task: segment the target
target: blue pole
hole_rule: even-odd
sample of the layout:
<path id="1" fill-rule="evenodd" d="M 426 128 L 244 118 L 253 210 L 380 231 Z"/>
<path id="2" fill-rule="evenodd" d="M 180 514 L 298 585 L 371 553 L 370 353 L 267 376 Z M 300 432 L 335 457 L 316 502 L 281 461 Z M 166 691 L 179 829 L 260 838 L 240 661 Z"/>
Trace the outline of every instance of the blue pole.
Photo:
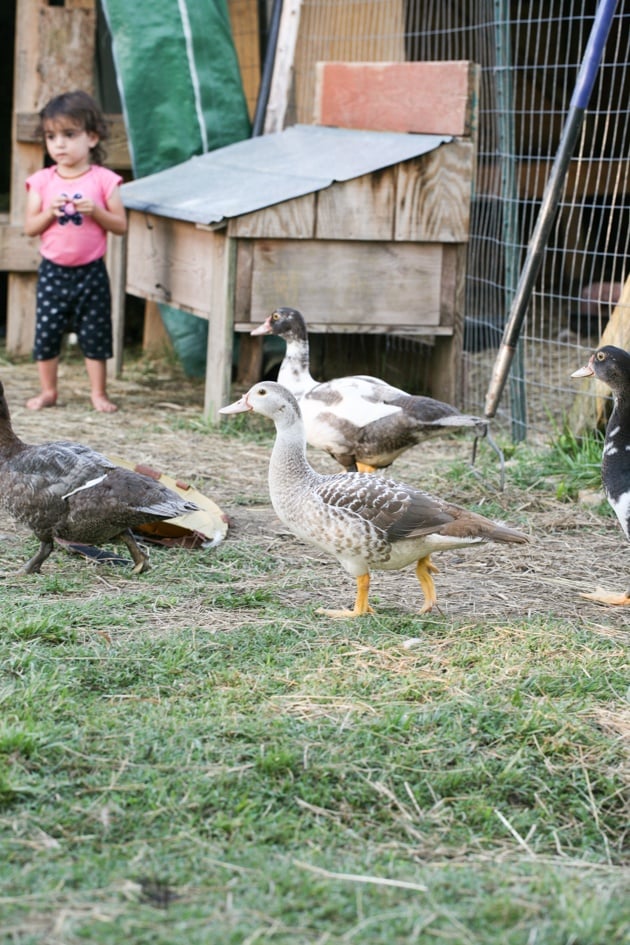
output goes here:
<path id="1" fill-rule="evenodd" d="M 501 344 L 495 362 L 486 397 L 485 416 L 491 418 L 495 416 L 515 352 L 520 332 L 540 268 L 544 251 L 556 214 L 569 163 L 572 157 L 611 26 L 618 0 L 600 0 L 573 93 L 559 145 L 544 193 L 536 224 L 532 234 Z"/>

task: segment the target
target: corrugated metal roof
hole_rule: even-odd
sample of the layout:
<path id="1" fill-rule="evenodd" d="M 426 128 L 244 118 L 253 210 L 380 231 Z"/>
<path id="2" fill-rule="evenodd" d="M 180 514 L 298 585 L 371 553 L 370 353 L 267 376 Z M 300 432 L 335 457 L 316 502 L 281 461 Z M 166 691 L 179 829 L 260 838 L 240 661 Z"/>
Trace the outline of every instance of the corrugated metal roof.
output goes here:
<path id="1" fill-rule="evenodd" d="M 345 181 L 424 154 L 451 140 L 451 136 L 365 131 L 310 125 L 295 125 L 281 132 L 248 139 L 210 152 L 158 173 L 124 184 L 121 189 L 123 202 L 127 208 L 206 225 L 213 224 L 326 188 L 336 181 Z"/>

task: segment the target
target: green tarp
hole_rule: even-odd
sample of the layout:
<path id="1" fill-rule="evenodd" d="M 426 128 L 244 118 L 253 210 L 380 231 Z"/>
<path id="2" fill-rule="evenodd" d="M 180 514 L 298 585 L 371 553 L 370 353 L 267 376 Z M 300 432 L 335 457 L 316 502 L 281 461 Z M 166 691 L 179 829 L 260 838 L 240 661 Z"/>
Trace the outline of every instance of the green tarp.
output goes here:
<path id="1" fill-rule="evenodd" d="M 139 178 L 182 162 L 195 155 L 247 138 L 250 133 L 250 124 L 225 0 L 116 0 L 101 0 L 112 38 L 112 50 L 132 156 L 134 175 Z"/>
<path id="2" fill-rule="evenodd" d="M 101 0 L 112 39 L 112 50 L 135 176 L 142 177 L 178 164 L 193 156 L 242 140 L 250 135 L 250 123 L 225 0 L 112 0 Z M 160 306 L 163 319 L 187 373 L 200 374 L 204 373 L 207 330 L 207 322 L 167 306 Z"/>

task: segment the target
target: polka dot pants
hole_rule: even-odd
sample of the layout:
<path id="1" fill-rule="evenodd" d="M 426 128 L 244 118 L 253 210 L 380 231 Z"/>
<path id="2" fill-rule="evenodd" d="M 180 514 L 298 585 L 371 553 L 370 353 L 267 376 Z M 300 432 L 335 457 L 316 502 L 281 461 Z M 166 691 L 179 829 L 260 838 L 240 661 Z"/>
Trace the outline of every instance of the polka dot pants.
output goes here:
<path id="1" fill-rule="evenodd" d="M 46 360 L 57 357 L 60 353 L 64 333 L 76 332 L 83 355 L 89 359 L 104 360 L 112 357 L 111 295 L 108 276 L 103 259 L 75 267 L 61 266 L 43 258 L 38 269 L 36 326 L 33 354 L 34 360 Z"/>

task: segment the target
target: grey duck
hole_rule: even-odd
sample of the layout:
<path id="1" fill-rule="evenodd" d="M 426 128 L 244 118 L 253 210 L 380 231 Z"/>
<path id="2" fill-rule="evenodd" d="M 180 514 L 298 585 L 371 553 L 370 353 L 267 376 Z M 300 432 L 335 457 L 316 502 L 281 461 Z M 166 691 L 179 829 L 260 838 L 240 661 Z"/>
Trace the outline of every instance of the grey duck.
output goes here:
<path id="1" fill-rule="evenodd" d="M 272 505 L 279 518 L 292 533 L 335 557 L 341 566 L 356 579 L 356 598 L 353 610 L 325 610 L 320 612 L 332 617 L 354 617 L 373 612 L 368 601 L 371 570 L 399 570 L 414 562 L 424 599 L 421 613 L 429 611 L 438 603 L 432 575 L 437 569 L 430 560 L 431 553 L 487 542 L 524 543 L 529 539 L 519 532 L 399 482 L 360 472 L 323 475 L 315 471 L 307 461 L 305 432 L 297 400 L 287 389 L 275 382 L 262 382 L 255 385 L 238 401 L 221 409 L 219 413 L 228 414 L 252 410 L 271 419 L 276 425 L 276 437 L 269 464 L 269 486 Z"/>

